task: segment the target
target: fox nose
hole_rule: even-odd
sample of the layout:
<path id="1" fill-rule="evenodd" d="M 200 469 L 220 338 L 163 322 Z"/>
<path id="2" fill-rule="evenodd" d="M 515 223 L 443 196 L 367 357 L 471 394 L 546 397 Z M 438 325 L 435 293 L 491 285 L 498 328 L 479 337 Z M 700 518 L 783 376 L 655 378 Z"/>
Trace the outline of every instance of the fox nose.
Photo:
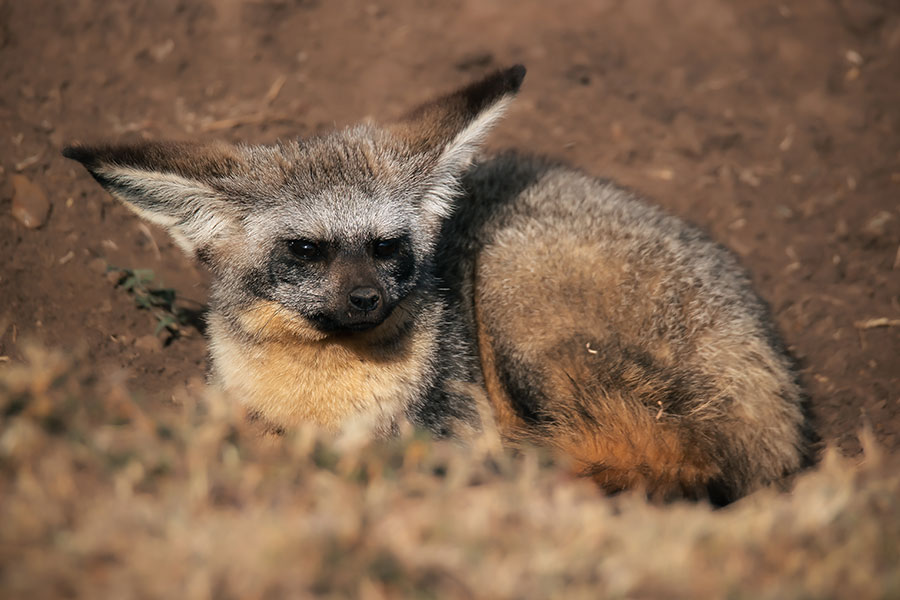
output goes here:
<path id="1" fill-rule="evenodd" d="M 376 289 L 369 287 L 357 287 L 349 293 L 349 302 L 352 307 L 367 312 L 374 310 L 378 305 L 380 301 L 380 294 Z"/>

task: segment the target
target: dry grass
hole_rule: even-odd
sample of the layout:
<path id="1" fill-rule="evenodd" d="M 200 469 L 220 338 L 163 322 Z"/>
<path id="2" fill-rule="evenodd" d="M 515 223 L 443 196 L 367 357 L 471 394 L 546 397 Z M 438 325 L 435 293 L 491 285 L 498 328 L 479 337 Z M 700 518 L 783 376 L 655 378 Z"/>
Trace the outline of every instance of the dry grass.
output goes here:
<path id="1" fill-rule="evenodd" d="M 560 468 L 532 452 L 516 458 L 434 442 L 412 432 L 389 444 L 327 438 L 308 429 L 281 440 L 263 440 L 243 418 L 212 399 L 147 411 L 120 385 L 59 354 L 33 351 L 29 365 L 0 364 L 0 596 L 7 598 L 74 597 L 99 598 L 279 598 L 283 597 L 544 598 L 900 598 L 900 479 L 895 458 L 880 456 L 872 444 L 862 465 L 829 452 L 819 469 L 800 477 L 791 495 L 766 490 L 718 512 L 702 504 L 650 505 L 636 496 L 602 497 L 589 485 L 569 479 Z"/>

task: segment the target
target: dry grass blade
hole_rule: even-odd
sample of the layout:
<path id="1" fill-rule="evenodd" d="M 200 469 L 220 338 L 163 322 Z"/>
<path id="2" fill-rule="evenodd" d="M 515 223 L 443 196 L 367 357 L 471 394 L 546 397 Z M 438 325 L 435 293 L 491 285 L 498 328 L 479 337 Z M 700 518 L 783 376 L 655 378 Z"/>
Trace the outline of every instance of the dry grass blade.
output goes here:
<path id="1" fill-rule="evenodd" d="M 855 327 L 862 330 L 875 328 L 900 326 L 900 319 L 891 319 L 884 317 L 879 318 L 875 318 L 853 322 Z"/>
<path id="2" fill-rule="evenodd" d="M 254 125 L 270 121 L 293 121 L 295 117 L 288 115 L 271 113 L 266 110 L 238 116 L 221 119 L 210 122 L 200 125 L 199 130 L 203 132 L 210 132 L 231 129 L 245 125 Z"/>
<path id="3" fill-rule="evenodd" d="M 264 102 L 266 106 L 271 105 L 278 96 L 287 79 L 286 75 L 279 75 L 270 87 L 264 98 Z"/>

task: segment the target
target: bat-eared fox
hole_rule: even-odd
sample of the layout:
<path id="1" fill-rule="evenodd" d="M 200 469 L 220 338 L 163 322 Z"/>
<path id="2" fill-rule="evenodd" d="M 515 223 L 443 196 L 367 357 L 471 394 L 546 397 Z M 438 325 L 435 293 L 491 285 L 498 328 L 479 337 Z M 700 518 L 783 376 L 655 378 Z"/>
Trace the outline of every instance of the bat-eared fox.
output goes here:
<path id="1" fill-rule="evenodd" d="M 213 382 L 271 428 L 279 431 L 309 421 L 333 430 L 360 421 L 380 435 L 391 435 L 404 420 L 444 437 L 459 438 L 482 428 L 477 396 L 486 397 L 499 432 L 509 444 L 538 444 L 567 455 L 579 471 L 609 491 L 639 487 L 655 498 L 691 497 L 727 502 L 799 468 L 807 449 L 801 390 L 766 310 L 734 256 L 699 231 L 614 184 L 543 159 L 511 153 L 481 156 L 478 147 L 520 88 L 526 69 L 516 65 L 422 105 L 393 123 L 356 125 L 332 134 L 265 145 L 165 142 L 68 147 L 63 155 L 81 162 L 102 186 L 147 220 L 165 227 L 184 250 L 207 265 L 213 275 L 208 323 Z"/>

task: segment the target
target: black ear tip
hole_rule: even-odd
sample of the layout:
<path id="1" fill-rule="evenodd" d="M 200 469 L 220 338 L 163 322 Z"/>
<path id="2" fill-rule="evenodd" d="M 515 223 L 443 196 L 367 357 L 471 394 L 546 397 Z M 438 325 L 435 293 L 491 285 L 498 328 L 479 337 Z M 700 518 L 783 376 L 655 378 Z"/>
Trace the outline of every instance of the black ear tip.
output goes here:
<path id="1" fill-rule="evenodd" d="M 518 90 L 526 74 L 527 70 L 525 66 L 521 64 L 517 64 L 507 69 L 507 76 L 513 88 Z"/>
<path id="2" fill-rule="evenodd" d="M 88 162 L 94 154 L 93 152 L 83 146 L 77 145 L 73 145 L 67 146 L 62 150 L 62 155 L 66 158 L 78 161 L 84 164 Z"/>
<path id="3" fill-rule="evenodd" d="M 474 93 L 478 98 L 486 98 L 491 101 L 498 99 L 502 96 L 508 94 L 516 94 L 520 88 L 526 72 L 526 68 L 522 64 L 517 64 L 511 67 L 495 71 L 483 79 L 471 85 L 467 90 Z"/>
<path id="4" fill-rule="evenodd" d="M 517 64 L 511 67 L 497 71 L 492 75 L 488 77 L 488 80 L 493 80 L 495 86 L 497 86 L 506 93 L 518 93 L 526 73 L 526 68 L 522 64 Z"/>

